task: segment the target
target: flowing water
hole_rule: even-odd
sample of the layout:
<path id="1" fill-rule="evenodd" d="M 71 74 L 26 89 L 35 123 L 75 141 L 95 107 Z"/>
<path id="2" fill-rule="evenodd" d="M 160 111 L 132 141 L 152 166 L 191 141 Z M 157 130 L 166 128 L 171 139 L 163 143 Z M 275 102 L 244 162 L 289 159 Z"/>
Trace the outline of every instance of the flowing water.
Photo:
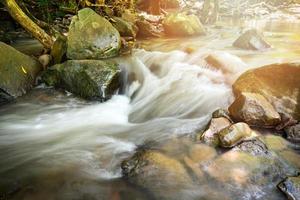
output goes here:
<path id="1" fill-rule="evenodd" d="M 135 152 L 136 148 L 150 141 L 164 141 L 171 137 L 195 133 L 206 125 L 212 112 L 218 108 L 226 108 L 232 100 L 231 84 L 239 74 L 250 68 L 275 62 L 296 61 L 300 58 L 300 44 L 299 23 L 289 23 L 289 27 L 284 27 L 279 23 L 263 23 L 253 24 L 249 23 L 245 26 L 257 26 L 265 31 L 267 38 L 273 46 L 271 50 L 264 52 L 242 51 L 230 46 L 241 30 L 235 26 L 223 25 L 209 28 L 209 35 L 201 37 L 184 39 L 160 39 L 140 42 L 144 49 L 135 49 L 132 56 L 116 59 L 123 71 L 124 87 L 110 100 L 104 103 L 89 102 L 79 99 L 68 93 L 40 86 L 15 102 L 0 108 L 0 194 L 0 198 L 19 199 L 147 199 L 151 198 L 141 190 L 123 180 L 121 172 L 120 163 Z M 216 56 L 222 60 L 225 69 L 214 69 L 207 64 L 204 59 L 209 54 Z M 186 53 L 186 48 L 192 48 L 193 52 Z"/>

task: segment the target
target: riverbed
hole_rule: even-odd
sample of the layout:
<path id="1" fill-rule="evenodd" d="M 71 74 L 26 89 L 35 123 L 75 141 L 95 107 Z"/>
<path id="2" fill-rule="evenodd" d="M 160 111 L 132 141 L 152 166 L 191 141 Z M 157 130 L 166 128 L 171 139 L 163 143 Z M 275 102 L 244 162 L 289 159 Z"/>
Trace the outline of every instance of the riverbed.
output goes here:
<path id="1" fill-rule="evenodd" d="M 231 85 L 239 75 L 249 69 L 277 62 L 300 62 L 300 21 L 257 20 L 255 21 L 225 23 L 221 21 L 213 26 L 207 26 L 207 35 L 201 37 L 168 39 L 164 38 L 139 41 L 140 49 L 135 49 L 132 55 L 115 59 L 120 65 L 123 71 L 123 88 L 110 100 L 104 103 L 88 102 L 78 98 L 65 91 L 57 91 L 44 85 L 40 85 L 31 92 L 12 103 L 0 108 L 0 195 L 0 199 L 111 199 L 115 200 L 120 199 L 153 199 L 153 195 L 129 183 L 122 178 L 120 165 L 123 160 L 134 154 L 135 150 L 141 146 L 162 143 L 178 137 L 186 137 L 196 134 L 199 130 L 203 129 L 209 120 L 212 112 L 219 108 L 227 108 L 233 99 Z M 259 51 L 250 51 L 242 50 L 232 47 L 232 42 L 247 28 L 257 28 L 264 32 L 266 39 L 272 46 L 271 50 Z M 242 199 L 253 199 L 251 191 L 256 192 L 255 199 L 284 199 L 282 194 L 269 190 L 259 193 L 257 188 L 252 188 Z M 207 65 L 204 60 L 205 56 L 213 54 L 224 61 L 224 69 L 216 69 Z M 197 195 L 194 191 L 188 191 L 184 199 L 196 199 Z M 206 183 L 204 188 L 208 187 L 212 190 L 213 182 Z M 223 199 L 216 194 L 216 199 Z"/>

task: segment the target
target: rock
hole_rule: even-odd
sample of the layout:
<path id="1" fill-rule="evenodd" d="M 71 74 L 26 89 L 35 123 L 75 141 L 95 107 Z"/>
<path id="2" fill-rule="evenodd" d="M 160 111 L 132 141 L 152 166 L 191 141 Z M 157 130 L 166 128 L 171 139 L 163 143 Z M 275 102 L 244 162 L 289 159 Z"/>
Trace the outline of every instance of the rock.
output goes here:
<path id="1" fill-rule="evenodd" d="M 190 148 L 189 153 L 188 155 L 190 159 L 194 162 L 199 164 L 211 161 L 212 160 L 217 156 L 217 152 L 216 152 L 215 148 L 209 146 L 204 144 L 198 144 L 194 145 Z"/>
<path id="2" fill-rule="evenodd" d="M 300 143 L 300 123 L 296 124 L 296 125 L 285 128 L 285 132 L 288 140 L 292 142 L 299 143 Z"/>
<path id="3" fill-rule="evenodd" d="M 78 15 L 73 17 L 69 30 L 68 38 L 67 57 L 74 60 L 93 59 L 100 59 L 113 57 L 118 55 L 121 45 L 121 41 L 119 32 L 114 28 L 110 22 L 96 13 L 92 9 L 84 8 L 78 12 Z"/>
<path id="4" fill-rule="evenodd" d="M 137 28 L 133 23 L 126 21 L 123 19 L 119 17 L 114 17 L 113 20 L 112 24 L 119 32 L 122 37 L 130 37 L 135 38 L 137 33 Z"/>
<path id="5" fill-rule="evenodd" d="M 151 150 L 140 150 L 132 157 L 127 160 L 123 161 L 122 166 L 122 170 L 123 174 L 128 181 L 149 191 L 155 196 L 155 199 L 181 199 L 184 197 L 179 193 L 187 188 L 192 185 L 192 181 L 190 177 L 184 167 L 180 162 L 161 153 L 157 151 Z"/>
<path id="6" fill-rule="evenodd" d="M 67 38 L 66 38 L 63 36 L 59 36 L 54 43 L 52 48 L 51 51 L 51 55 L 53 59 L 53 63 L 55 64 L 59 64 L 63 62 L 65 60 L 67 49 Z"/>
<path id="7" fill-rule="evenodd" d="M 199 19 L 196 15 L 189 15 L 182 13 L 173 13 L 166 16 L 166 17 L 163 21 L 163 26 L 166 34 L 170 36 L 192 36 L 201 35 L 205 34 L 205 30 Z"/>
<path id="8" fill-rule="evenodd" d="M 222 130 L 219 134 L 220 145 L 223 147 L 232 147 L 236 145 L 246 139 L 250 138 L 252 134 L 252 131 L 248 125 L 244 123 L 236 123 L 238 124 L 234 124 Z"/>
<path id="9" fill-rule="evenodd" d="M 230 126 L 231 126 L 231 122 L 226 118 L 222 117 L 218 118 L 212 118 L 209 125 L 207 130 L 202 134 L 200 138 L 204 143 L 214 146 L 218 146 L 219 144 L 219 138 L 218 133 L 222 130 Z"/>
<path id="10" fill-rule="evenodd" d="M 52 57 L 48 54 L 43 54 L 45 55 L 41 55 L 38 59 L 38 60 L 42 65 L 44 70 L 45 69 L 49 66 L 49 65 L 52 59 Z"/>
<path id="11" fill-rule="evenodd" d="M 229 111 L 224 109 L 219 109 L 215 111 L 212 113 L 212 118 L 220 118 L 222 117 L 227 119 L 231 122 L 232 122 Z"/>
<path id="12" fill-rule="evenodd" d="M 1 105 L 10 101 L 17 97 L 21 96 L 31 89 L 33 87 L 36 78 L 38 74 L 42 69 L 41 64 L 36 60 L 24 54 L 9 46 L 4 43 L 0 42 L 0 101 L 0 105 Z"/>
<path id="13" fill-rule="evenodd" d="M 155 25 L 143 19 L 139 19 L 136 23 L 138 30 L 137 37 L 142 38 L 148 38 L 157 37 L 161 37 L 162 33 L 162 31 Z"/>
<path id="14" fill-rule="evenodd" d="M 94 60 L 82 60 L 78 61 L 74 60 L 69 60 L 62 64 L 55 65 L 51 67 L 43 73 L 42 78 L 45 83 L 51 86 L 58 87 L 65 89 L 83 98 L 91 100 L 99 100 L 103 101 L 109 99 L 116 91 L 120 86 L 120 78 L 121 70 L 119 69 L 117 64 L 110 62 L 106 61 Z"/>
<path id="15" fill-rule="evenodd" d="M 267 146 L 266 145 L 263 141 L 257 138 L 247 141 L 245 141 L 242 143 L 238 145 L 231 150 L 236 151 L 238 151 L 247 153 L 254 156 L 266 156 L 270 154 L 270 153 Z"/>
<path id="16" fill-rule="evenodd" d="M 296 120 L 300 121 L 300 102 L 299 104 L 300 96 L 299 90 L 300 84 L 300 63 L 287 63 L 285 64 L 274 64 L 250 70 L 241 75 L 236 81 L 233 85 L 233 90 L 235 97 L 239 97 L 244 92 L 261 94 L 263 96 L 270 102 L 278 113 L 282 113 L 292 117 Z"/>
<path id="17" fill-rule="evenodd" d="M 281 122 L 281 118 L 274 108 L 266 99 L 266 98 L 259 94 L 253 93 L 243 93 L 238 97 L 236 98 L 234 102 L 230 105 L 229 110 L 230 114 L 234 120 L 240 122 L 244 122 L 251 126 L 266 127 L 266 128 L 275 127 Z"/>
<path id="18" fill-rule="evenodd" d="M 267 136 L 263 137 L 263 140 L 269 150 L 271 150 L 277 152 L 281 151 L 287 148 L 288 146 L 288 142 L 280 136 L 270 135 L 265 135 Z"/>
<path id="19" fill-rule="evenodd" d="M 181 7 L 180 3 L 181 5 L 181 1 L 179 0 L 161 0 L 161 7 L 164 9 L 178 9 Z"/>
<path id="20" fill-rule="evenodd" d="M 230 199 L 236 199 L 237 196 L 243 199 L 277 199 L 278 195 L 275 187 L 282 178 L 286 177 L 287 174 L 292 175 L 298 172 L 293 166 L 286 165 L 288 164 L 282 162 L 280 158 L 270 152 L 264 155 L 256 156 L 246 153 L 248 152 L 235 151 L 233 149 L 223 154 L 212 162 L 205 168 L 207 173 L 217 182 L 213 185 L 223 185 L 220 187 L 233 197 Z"/>
<path id="21" fill-rule="evenodd" d="M 287 177 L 285 180 L 278 184 L 278 188 L 286 195 L 289 200 L 299 200 L 300 198 L 300 176 L 296 177 Z"/>
<path id="22" fill-rule="evenodd" d="M 247 31 L 243 34 L 234 42 L 233 46 L 243 49 L 250 50 L 263 50 L 267 49 L 271 47 L 265 40 L 263 36 L 257 30 L 253 29 Z"/>

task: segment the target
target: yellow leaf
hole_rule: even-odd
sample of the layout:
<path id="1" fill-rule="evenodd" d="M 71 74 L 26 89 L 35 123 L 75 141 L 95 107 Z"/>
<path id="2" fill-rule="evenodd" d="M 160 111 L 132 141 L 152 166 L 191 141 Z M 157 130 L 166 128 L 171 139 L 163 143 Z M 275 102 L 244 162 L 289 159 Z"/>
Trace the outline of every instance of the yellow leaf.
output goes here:
<path id="1" fill-rule="evenodd" d="M 21 66 L 22 70 L 24 74 L 27 74 L 27 72 L 23 66 Z"/>

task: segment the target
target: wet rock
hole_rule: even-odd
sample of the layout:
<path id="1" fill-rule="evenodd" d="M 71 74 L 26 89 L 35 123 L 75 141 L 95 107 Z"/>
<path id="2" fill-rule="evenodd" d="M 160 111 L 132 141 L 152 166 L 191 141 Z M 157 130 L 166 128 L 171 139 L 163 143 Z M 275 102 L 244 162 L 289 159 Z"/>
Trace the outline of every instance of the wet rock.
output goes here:
<path id="1" fill-rule="evenodd" d="M 229 111 L 224 109 L 219 109 L 215 111 L 212 113 L 212 118 L 220 118 L 222 117 L 227 119 L 232 122 Z"/>
<path id="2" fill-rule="evenodd" d="M 114 28 L 110 22 L 96 13 L 92 9 L 86 8 L 79 11 L 77 16 L 73 17 L 70 27 L 68 38 L 67 57 L 74 60 L 93 59 L 100 59 L 113 57 L 118 55 L 121 45 L 121 40 L 119 32 Z"/>
<path id="3" fill-rule="evenodd" d="M 205 34 L 205 30 L 199 19 L 196 15 L 189 15 L 182 13 L 173 13 L 166 16 L 166 17 L 163 21 L 163 26 L 166 34 L 170 36 L 190 36 L 201 35 Z"/>
<path id="4" fill-rule="evenodd" d="M 217 152 L 216 152 L 215 148 L 209 146 L 204 144 L 198 144 L 194 145 L 190 148 L 189 153 L 188 155 L 190 159 L 194 162 L 199 164 L 211 161 L 213 159 L 217 156 Z"/>
<path id="5" fill-rule="evenodd" d="M 149 191 L 154 195 L 156 199 L 178 199 L 183 198 L 182 193 L 188 187 L 192 185 L 192 181 L 190 177 L 184 167 L 180 162 L 161 153 L 157 151 L 151 150 L 140 150 L 132 157 L 122 163 L 122 171 L 125 177 L 128 181 Z"/>
<path id="6" fill-rule="evenodd" d="M 271 135 L 267 135 L 262 138 L 268 149 L 272 151 L 278 152 L 287 148 L 288 146 L 288 142 L 280 136 Z"/>
<path id="7" fill-rule="evenodd" d="M 137 37 L 142 38 L 146 38 L 161 37 L 162 35 L 162 31 L 158 26 L 151 23 L 143 19 L 139 19 L 136 23 L 138 30 Z"/>
<path id="8" fill-rule="evenodd" d="M 67 38 L 63 36 L 59 36 L 54 43 L 52 48 L 51 51 L 51 55 L 53 59 L 53 63 L 56 64 L 62 63 L 65 59 L 67 50 Z"/>
<path id="9" fill-rule="evenodd" d="M 285 162 L 292 166 L 293 166 L 299 170 L 300 170 L 300 155 L 294 151 L 290 149 L 284 149 L 286 150 L 279 151 L 278 154 Z"/>
<path id="10" fill-rule="evenodd" d="M 278 188 L 286 195 L 289 200 L 299 200 L 300 198 L 300 176 L 296 177 L 289 177 L 285 179 L 285 180 L 278 184 Z"/>
<path id="11" fill-rule="evenodd" d="M 222 130 L 230 126 L 231 126 L 231 122 L 226 118 L 222 117 L 218 118 L 212 118 L 209 125 L 207 130 L 202 134 L 200 138 L 204 143 L 214 146 L 218 146 L 219 144 L 219 138 L 218 133 Z"/>
<path id="12" fill-rule="evenodd" d="M 262 34 L 260 34 L 257 30 L 253 29 L 247 31 L 243 34 L 234 42 L 233 46 L 243 49 L 250 50 L 263 50 L 267 49 L 271 47 L 265 40 Z"/>
<path id="13" fill-rule="evenodd" d="M 113 20 L 112 24 L 119 32 L 122 37 L 130 37 L 135 38 L 137 33 L 137 28 L 133 23 L 126 21 L 123 19 L 119 17 L 114 17 Z"/>
<path id="14" fill-rule="evenodd" d="M 236 145 L 244 140 L 249 139 L 252 135 L 252 131 L 248 125 L 244 123 L 236 123 L 238 124 L 234 124 L 222 130 L 218 135 L 219 135 L 220 145 L 223 147 L 232 147 Z"/>
<path id="15" fill-rule="evenodd" d="M 232 192 L 234 196 L 241 195 L 245 197 L 244 195 L 247 194 L 245 199 L 277 199 L 279 194 L 276 194 L 276 187 L 275 187 L 282 178 L 286 177 L 287 174 L 293 174 L 297 173 L 297 169 L 291 166 L 286 163 L 282 162 L 280 158 L 270 152 L 265 155 L 257 156 L 252 155 L 245 152 L 230 150 L 219 157 L 213 161 L 210 165 L 205 168 L 207 173 L 216 180 L 219 184 L 223 184 L 223 188 L 228 192 Z M 261 198 L 254 198 L 259 196 Z"/>
<path id="16" fill-rule="evenodd" d="M 300 97 L 299 88 L 300 84 L 300 80 L 299 76 L 300 72 L 300 63 L 287 63 L 285 64 L 274 64 L 250 70 L 241 75 L 233 85 L 233 90 L 235 97 L 239 97 L 244 92 L 261 94 L 263 96 L 270 102 L 278 113 L 282 113 L 288 116 L 290 116 L 299 121 L 300 119 L 300 105 L 299 101 Z"/>
<path id="17" fill-rule="evenodd" d="M 62 64 L 55 65 L 51 67 L 43 73 L 42 78 L 45 83 L 51 86 L 62 88 L 67 90 L 83 98 L 90 100 L 99 100 L 103 101 L 109 99 L 116 91 L 120 86 L 120 77 L 121 71 L 117 64 L 110 62 L 106 61 L 94 60 L 82 60 L 78 61 L 74 60 L 69 60 Z"/>
<path id="18" fill-rule="evenodd" d="M 247 153 L 254 156 L 264 156 L 269 155 L 269 151 L 268 148 L 264 142 L 257 138 L 247 141 L 245 141 L 242 143 L 238 145 L 231 150 L 235 151 L 239 151 Z"/>
<path id="19" fill-rule="evenodd" d="M 285 132 L 288 140 L 292 142 L 299 143 L 300 143 L 300 123 L 298 124 L 296 124 L 296 125 L 285 128 Z"/>
<path id="20" fill-rule="evenodd" d="M 274 127 L 280 123 L 281 122 L 281 118 L 274 108 L 266 99 L 266 98 L 259 94 L 251 93 L 243 93 L 238 97 L 236 98 L 234 102 L 230 105 L 229 110 L 230 114 L 233 118 L 235 121 L 242 122 L 246 122 L 248 125 L 253 126 L 264 127 L 268 128 L 270 127 Z"/>
<path id="21" fill-rule="evenodd" d="M 36 60 L 20 52 L 9 46 L 4 43 L 0 42 L 0 101 L 0 105 L 4 104 L 12 100 L 17 97 L 21 96 L 33 87 L 37 75 L 42 69 L 41 64 Z"/>

